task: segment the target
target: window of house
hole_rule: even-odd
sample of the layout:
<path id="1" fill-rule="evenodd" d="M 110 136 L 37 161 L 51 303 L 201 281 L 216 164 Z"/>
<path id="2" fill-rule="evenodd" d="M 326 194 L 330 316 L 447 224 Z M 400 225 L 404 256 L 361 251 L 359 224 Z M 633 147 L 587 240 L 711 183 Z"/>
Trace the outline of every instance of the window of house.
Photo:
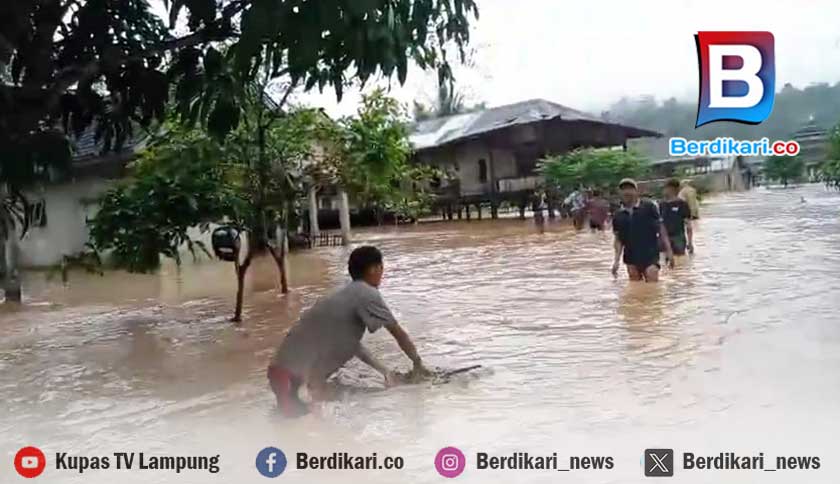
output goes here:
<path id="1" fill-rule="evenodd" d="M 487 164 L 486 159 L 481 159 L 478 161 L 479 169 L 479 183 L 485 183 L 488 181 Z"/>

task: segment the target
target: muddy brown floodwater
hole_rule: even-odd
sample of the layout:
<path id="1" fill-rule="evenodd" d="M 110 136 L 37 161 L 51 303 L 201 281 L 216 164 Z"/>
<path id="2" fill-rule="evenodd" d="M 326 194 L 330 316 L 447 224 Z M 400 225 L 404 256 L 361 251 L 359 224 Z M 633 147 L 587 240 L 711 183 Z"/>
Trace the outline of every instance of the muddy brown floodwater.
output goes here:
<path id="1" fill-rule="evenodd" d="M 221 473 L 89 471 L 83 474 L 48 468 L 41 481 L 82 483 L 263 482 L 253 465 L 257 451 L 271 445 L 293 452 L 393 455 L 405 458 L 404 471 L 302 472 L 290 466 L 279 482 L 305 483 L 360 482 L 442 482 L 432 463 L 438 448 L 451 445 L 461 448 L 472 462 L 475 452 L 544 454 L 614 456 L 612 471 L 574 471 L 567 474 L 466 469 L 459 482 L 552 483 L 642 483 L 641 456 L 644 448 L 666 447 L 715 455 L 721 452 L 764 453 L 770 463 L 779 455 L 821 456 L 823 464 L 819 471 L 714 473 L 682 472 L 680 482 L 839 482 L 840 402 L 840 195 L 811 186 L 793 190 L 764 190 L 724 195 L 708 200 L 697 228 L 697 255 L 666 274 L 659 285 L 634 284 L 610 276 L 611 240 L 608 234 L 577 233 L 564 226 L 552 226 L 541 236 L 530 221 L 464 222 L 358 232 L 355 242 L 380 245 L 386 256 L 385 297 L 415 339 L 428 364 L 449 367 L 480 363 L 489 369 L 444 385 L 405 386 L 385 392 L 355 392 L 304 419 L 288 422 L 275 417 L 264 373 L 272 349 L 302 309 L 345 280 L 346 248 L 327 248 L 294 255 L 291 263 L 294 292 L 284 299 L 277 295 L 275 273 L 269 262 L 257 265 L 250 282 L 245 321 L 240 328 L 229 324 L 234 282 L 229 264 L 206 262 L 147 276 L 73 274 L 67 288 L 36 273 L 26 280 L 28 300 L 23 309 L 0 311 L 0 456 L 0 482 L 14 482 L 11 458 L 21 445 L 38 445 L 51 460 L 56 451 L 93 457 L 123 451 L 162 455 L 221 455 Z M 368 336 L 368 344 L 391 365 L 407 369 L 408 363 L 385 333 Z M 340 373 L 341 382 L 360 388 L 378 388 L 379 379 L 356 363 Z"/>

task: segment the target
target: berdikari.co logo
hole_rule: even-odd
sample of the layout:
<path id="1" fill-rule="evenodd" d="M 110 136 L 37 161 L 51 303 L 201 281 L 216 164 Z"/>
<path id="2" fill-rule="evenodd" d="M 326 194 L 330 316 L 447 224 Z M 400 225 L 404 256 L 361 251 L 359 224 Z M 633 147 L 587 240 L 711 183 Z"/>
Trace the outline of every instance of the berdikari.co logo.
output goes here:
<path id="1" fill-rule="evenodd" d="M 750 32 L 744 31 L 725 32 L 719 31 L 700 31 L 695 36 L 698 58 L 700 84 L 696 128 L 712 122 L 727 121 L 757 125 L 769 117 L 772 112 L 775 94 L 775 64 L 774 37 L 772 33 L 763 31 Z M 669 156 L 711 156 L 722 157 L 755 156 L 759 157 L 776 156 L 797 156 L 800 151 L 800 144 L 794 140 L 772 140 L 765 138 L 754 140 L 742 140 L 729 137 L 719 137 L 715 139 L 693 140 L 682 137 L 672 137 L 669 141 Z"/>
<path id="2" fill-rule="evenodd" d="M 700 80 L 700 88 L 696 126 L 718 121 L 732 121 L 749 124 L 758 124 L 765 120 L 772 112 L 775 92 L 775 64 L 774 37 L 772 33 L 764 31 L 742 32 L 702 31 L 695 35 L 698 57 Z"/>

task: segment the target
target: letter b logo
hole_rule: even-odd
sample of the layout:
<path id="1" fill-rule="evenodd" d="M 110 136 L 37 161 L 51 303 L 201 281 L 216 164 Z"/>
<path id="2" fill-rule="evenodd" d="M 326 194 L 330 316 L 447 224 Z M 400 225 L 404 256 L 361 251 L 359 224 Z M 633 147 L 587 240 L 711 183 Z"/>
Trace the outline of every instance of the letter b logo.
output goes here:
<path id="1" fill-rule="evenodd" d="M 774 38 L 771 32 L 699 32 L 696 36 L 700 73 L 700 92 L 696 127 L 715 121 L 734 121 L 749 124 L 759 124 L 769 116 L 772 110 L 775 91 Z"/>

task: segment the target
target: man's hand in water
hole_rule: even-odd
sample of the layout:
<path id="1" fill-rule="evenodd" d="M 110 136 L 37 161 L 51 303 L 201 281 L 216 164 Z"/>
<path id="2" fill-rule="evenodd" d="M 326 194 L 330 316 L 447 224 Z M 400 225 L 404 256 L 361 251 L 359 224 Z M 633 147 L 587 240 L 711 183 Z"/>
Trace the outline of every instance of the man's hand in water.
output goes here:
<path id="1" fill-rule="evenodd" d="M 401 379 L 396 373 L 392 371 L 388 371 L 383 375 L 385 380 L 385 387 L 389 388 L 397 386 L 401 383 Z"/>
<path id="2" fill-rule="evenodd" d="M 690 255 L 694 255 L 694 248 L 693 244 L 688 244 L 687 249 L 687 250 Z"/>
<path id="3" fill-rule="evenodd" d="M 422 382 L 434 376 L 434 373 L 428 369 L 420 362 L 415 362 L 414 366 L 411 371 L 405 373 L 401 373 L 397 375 L 400 379 L 400 383 L 408 383 L 413 384 Z"/>
<path id="4" fill-rule="evenodd" d="M 675 268 L 675 258 L 673 252 L 669 252 L 667 253 L 666 254 L 666 262 L 668 266 L 671 270 Z"/>
<path id="5" fill-rule="evenodd" d="M 611 269 L 611 274 L 615 277 L 619 276 L 618 275 L 619 267 L 619 262 L 614 262 Z"/>
<path id="6" fill-rule="evenodd" d="M 422 361 L 418 361 L 414 363 L 411 373 L 412 378 L 427 378 L 432 376 L 433 372 L 428 369 L 423 365 Z"/>

